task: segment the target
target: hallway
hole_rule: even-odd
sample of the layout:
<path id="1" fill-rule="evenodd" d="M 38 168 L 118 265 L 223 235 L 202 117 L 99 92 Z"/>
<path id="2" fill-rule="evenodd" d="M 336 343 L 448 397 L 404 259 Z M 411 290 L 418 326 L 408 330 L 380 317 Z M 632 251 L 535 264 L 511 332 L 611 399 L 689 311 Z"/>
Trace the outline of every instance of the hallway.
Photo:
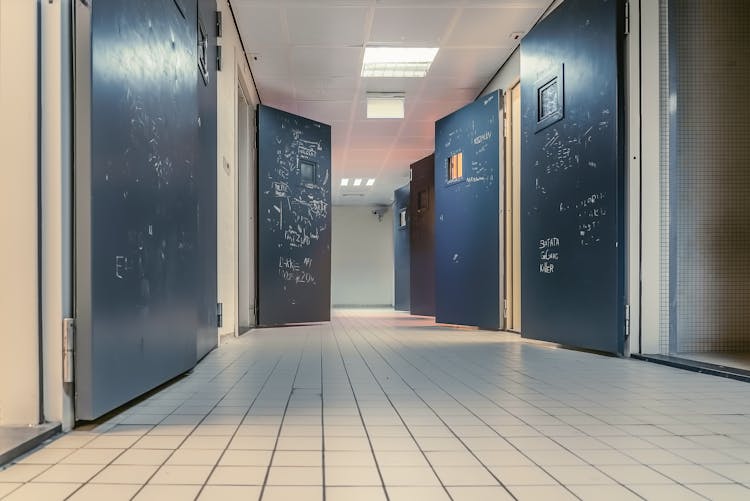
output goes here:
<path id="1" fill-rule="evenodd" d="M 337 310 L 331 324 L 257 330 L 230 341 L 208 355 L 191 374 L 91 430 L 78 429 L 25 456 L 0 473 L 0 492 L 6 499 L 145 500 L 218 499 L 402 501 L 537 499 L 743 499 L 750 495 L 750 385 L 627 359 L 617 359 L 520 341 L 515 335 L 438 326 L 423 318 L 381 310 Z"/>

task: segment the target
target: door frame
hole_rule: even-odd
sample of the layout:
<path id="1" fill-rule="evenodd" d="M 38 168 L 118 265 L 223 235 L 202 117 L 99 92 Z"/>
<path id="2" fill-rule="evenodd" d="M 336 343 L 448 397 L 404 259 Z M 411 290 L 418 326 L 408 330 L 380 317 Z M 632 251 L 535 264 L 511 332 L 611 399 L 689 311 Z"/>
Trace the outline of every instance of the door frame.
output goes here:
<path id="1" fill-rule="evenodd" d="M 236 186 L 235 197 L 237 244 L 237 271 L 236 282 L 238 335 L 255 326 L 257 322 L 255 303 L 256 291 L 256 230 L 255 226 L 256 214 L 255 165 L 255 114 L 253 104 L 248 100 L 241 77 L 238 82 L 237 117 L 238 181 Z"/>
<path id="2" fill-rule="evenodd" d="M 515 152 L 514 145 L 520 132 L 520 76 L 508 88 L 504 95 L 504 140 L 505 146 L 503 179 L 504 195 L 504 227 L 505 243 L 503 247 L 504 269 L 503 293 L 504 330 L 517 333 L 521 332 L 520 261 L 520 159 L 520 148 Z M 518 93 L 519 105 L 519 114 L 514 111 L 514 93 Z"/>

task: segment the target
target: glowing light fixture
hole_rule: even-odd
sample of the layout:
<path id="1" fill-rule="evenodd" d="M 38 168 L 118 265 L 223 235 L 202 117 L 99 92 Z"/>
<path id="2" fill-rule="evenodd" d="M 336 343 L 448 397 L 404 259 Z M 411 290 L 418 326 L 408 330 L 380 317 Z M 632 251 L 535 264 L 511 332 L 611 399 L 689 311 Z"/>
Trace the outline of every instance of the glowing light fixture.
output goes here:
<path id="1" fill-rule="evenodd" d="M 373 186 L 375 182 L 375 179 L 373 178 L 369 178 L 366 183 L 366 186 Z"/>
<path id="2" fill-rule="evenodd" d="M 341 181 L 341 186 L 348 186 L 349 184 L 349 178 L 342 178 Z"/>
<path id="3" fill-rule="evenodd" d="M 353 184 L 355 186 L 360 186 L 362 183 L 362 179 L 360 178 L 355 178 Z"/>
<path id="4" fill-rule="evenodd" d="M 366 47 L 361 76 L 366 77 L 389 77 L 396 78 L 425 77 L 439 49 L 435 48 L 409 48 L 387 47 Z"/>
<path id="5" fill-rule="evenodd" d="M 367 119 L 399 119 L 404 118 L 404 110 L 405 96 L 403 93 L 383 92 L 367 92 Z"/>

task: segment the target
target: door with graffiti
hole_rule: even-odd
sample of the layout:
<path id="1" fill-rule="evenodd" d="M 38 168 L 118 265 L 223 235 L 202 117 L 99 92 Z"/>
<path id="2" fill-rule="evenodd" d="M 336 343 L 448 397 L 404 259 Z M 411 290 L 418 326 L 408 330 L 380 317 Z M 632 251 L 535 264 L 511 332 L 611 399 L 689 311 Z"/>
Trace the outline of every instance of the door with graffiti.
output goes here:
<path id="1" fill-rule="evenodd" d="M 258 112 L 258 217 L 258 323 L 265 326 L 326 321 L 330 320 L 331 226 L 330 204 L 331 200 L 331 126 L 261 105 Z"/>

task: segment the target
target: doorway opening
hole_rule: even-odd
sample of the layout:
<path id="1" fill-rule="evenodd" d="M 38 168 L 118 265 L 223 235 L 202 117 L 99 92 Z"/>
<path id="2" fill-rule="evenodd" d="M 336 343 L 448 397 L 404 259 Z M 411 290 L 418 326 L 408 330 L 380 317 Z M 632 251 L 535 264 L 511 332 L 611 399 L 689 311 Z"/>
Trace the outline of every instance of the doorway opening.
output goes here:
<path id="1" fill-rule="evenodd" d="M 505 191 L 504 202 L 505 226 L 505 300 L 504 304 L 505 330 L 515 332 L 521 332 L 521 269 L 520 256 L 521 250 L 520 227 L 520 194 L 521 186 L 520 182 L 521 120 L 521 96 L 520 80 L 505 95 L 505 111 L 506 115 L 505 128 L 505 180 L 503 184 Z"/>
<path id="2" fill-rule="evenodd" d="M 256 231 L 256 213 L 255 112 L 240 84 L 238 91 L 237 129 L 238 133 L 238 180 L 236 196 L 237 225 L 236 230 L 238 237 L 238 264 L 237 285 L 239 335 L 256 325 L 256 264 L 255 253 Z"/>

